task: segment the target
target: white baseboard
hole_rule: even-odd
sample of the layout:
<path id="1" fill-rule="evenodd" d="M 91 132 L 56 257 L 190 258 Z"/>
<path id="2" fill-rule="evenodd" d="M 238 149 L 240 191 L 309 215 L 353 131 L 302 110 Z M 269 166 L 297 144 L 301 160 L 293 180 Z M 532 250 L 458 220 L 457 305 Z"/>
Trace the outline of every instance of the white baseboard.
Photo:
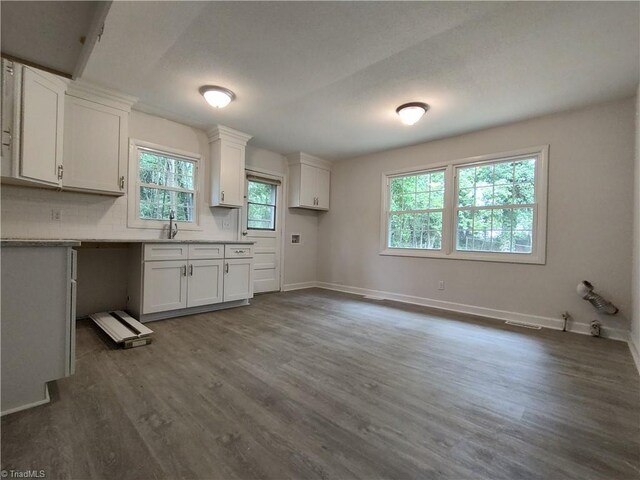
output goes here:
<path id="1" fill-rule="evenodd" d="M 45 404 L 50 402 L 50 397 L 47 383 L 44 387 L 45 389 L 45 398 L 41 400 L 27 404 L 23 405 L 10 409 L 5 410 L 0 413 L 0 416 L 3 416 L 31 408 Z"/>
<path id="2" fill-rule="evenodd" d="M 635 342 L 632 335 L 630 334 L 629 333 L 628 342 L 629 348 L 630 350 L 636 366 L 639 373 L 640 375 L 640 348 Z"/>
<path id="3" fill-rule="evenodd" d="M 313 288 L 317 287 L 318 286 L 317 282 L 313 281 L 309 282 L 307 282 L 295 283 L 283 285 L 282 290 L 284 292 L 304 289 Z"/>
<path id="4" fill-rule="evenodd" d="M 519 322 L 556 330 L 562 330 L 563 324 L 562 319 L 487 308 L 464 304 L 408 295 L 324 282 L 317 282 L 312 286 L 320 288 L 348 293 L 378 297 L 399 302 L 423 306 L 453 312 L 473 315 L 495 320 Z M 603 326 L 601 330 L 601 337 L 617 340 L 627 341 L 629 337 L 627 331 Z M 588 335 L 590 331 L 590 324 L 577 322 L 569 320 L 567 331 Z"/>

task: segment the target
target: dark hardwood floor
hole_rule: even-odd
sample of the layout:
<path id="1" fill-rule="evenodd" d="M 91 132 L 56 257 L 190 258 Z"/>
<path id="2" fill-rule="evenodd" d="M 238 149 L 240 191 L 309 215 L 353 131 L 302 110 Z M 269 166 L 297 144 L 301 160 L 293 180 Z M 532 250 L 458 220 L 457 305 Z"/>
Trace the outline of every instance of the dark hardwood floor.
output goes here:
<path id="1" fill-rule="evenodd" d="M 248 307 L 152 323 L 155 340 L 151 346 L 117 351 L 91 323 L 79 323 L 77 372 L 74 376 L 51 384 L 52 403 L 1 418 L 2 469 L 45 470 L 48 478 L 97 479 L 255 479 L 315 478 L 472 479 L 640 479 L 640 380 L 626 343 L 558 332 L 528 330 L 491 321 L 471 319 L 388 302 L 366 301 L 354 296 L 315 289 L 256 297 Z"/>

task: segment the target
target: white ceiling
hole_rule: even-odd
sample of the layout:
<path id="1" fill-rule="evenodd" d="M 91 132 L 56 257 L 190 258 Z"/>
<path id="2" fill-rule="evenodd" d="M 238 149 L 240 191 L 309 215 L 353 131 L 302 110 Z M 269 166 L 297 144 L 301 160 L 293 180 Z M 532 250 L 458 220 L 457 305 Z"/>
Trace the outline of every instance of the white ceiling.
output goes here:
<path id="1" fill-rule="evenodd" d="M 639 78 L 639 4 L 635 2 L 158 2 L 121 2 L 112 5 L 101 42 L 96 46 L 82 78 L 140 97 L 138 109 L 202 128 L 220 123 L 254 135 L 251 144 L 283 153 L 301 151 L 333 160 L 434 139 L 634 94 Z M 204 84 L 218 84 L 235 91 L 238 99 L 222 110 L 211 109 L 197 91 Z M 432 106 L 428 114 L 413 128 L 400 124 L 394 108 L 407 101 L 425 101 Z"/>
<path id="2" fill-rule="evenodd" d="M 88 35 L 96 12 L 104 2 L 86 1 L 1 1 L 0 5 L 2 21 L 1 26 L 1 45 L 2 53 L 69 75 L 73 74 L 79 60 L 83 46 L 80 38 Z"/>

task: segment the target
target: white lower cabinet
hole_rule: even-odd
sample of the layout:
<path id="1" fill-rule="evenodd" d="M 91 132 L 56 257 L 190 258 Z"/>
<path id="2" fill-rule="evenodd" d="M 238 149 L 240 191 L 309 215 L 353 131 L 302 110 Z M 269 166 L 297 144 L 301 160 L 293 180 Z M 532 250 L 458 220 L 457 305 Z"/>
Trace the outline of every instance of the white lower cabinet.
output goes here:
<path id="1" fill-rule="evenodd" d="M 219 303 L 223 301 L 223 268 L 224 260 L 190 260 L 188 268 L 189 272 L 188 281 L 187 307 L 192 307 Z"/>
<path id="2" fill-rule="evenodd" d="M 186 271 L 187 267 L 185 261 L 152 261 L 144 263 L 143 313 L 145 314 L 170 310 L 185 308 L 187 307 L 187 280 Z"/>
<path id="3" fill-rule="evenodd" d="M 249 258 L 233 259 L 225 259 L 224 292 L 224 302 L 249 298 L 253 297 L 253 259 Z"/>
<path id="4" fill-rule="evenodd" d="M 226 245 L 218 244 L 183 244 L 178 243 L 148 244 L 133 247 L 129 285 L 129 300 L 127 309 L 142 322 L 240 305 L 253 296 L 253 269 L 252 246 L 247 244 Z"/>

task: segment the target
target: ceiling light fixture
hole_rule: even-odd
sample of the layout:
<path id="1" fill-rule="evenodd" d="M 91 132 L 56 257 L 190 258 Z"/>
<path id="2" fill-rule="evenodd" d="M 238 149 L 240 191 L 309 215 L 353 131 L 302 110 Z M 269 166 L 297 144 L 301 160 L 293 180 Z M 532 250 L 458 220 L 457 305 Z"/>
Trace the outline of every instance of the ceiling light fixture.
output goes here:
<path id="1" fill-rule="evenodd" d="M 235 99 L 235 94 L 231 90 L 218 86 L 214 86 L 208 85 L 200 88 L 199 91 L 204 97 L 207 102 L 213 107 L 218 108 L 223 108 L 228 105 L 231 101 Z"/>
<path id="2" fill-rule="evenodd" d="M 402 122 L 407 125 L 413 125 L 419 121 L 425 113 L 429 110 L 429 106 L 425 103 L 419 102 L 411 102 L 402 105 L 397 108 L 396 112 L 400 117 Z"/>

